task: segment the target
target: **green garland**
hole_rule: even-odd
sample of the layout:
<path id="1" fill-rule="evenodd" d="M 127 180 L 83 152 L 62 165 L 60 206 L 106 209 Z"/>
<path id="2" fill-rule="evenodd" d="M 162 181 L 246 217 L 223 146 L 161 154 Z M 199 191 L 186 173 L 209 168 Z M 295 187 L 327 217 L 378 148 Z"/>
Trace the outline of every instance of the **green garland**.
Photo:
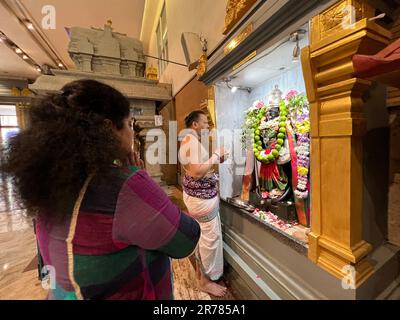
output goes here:
<path id="1" fill-rule="evenodd" d="M 272 149 L 268 155 L 265 154 L 265 150 L 262 146 L 262 140 L 260 134 L 261 134 L 259 129 L 261 121 L 265 118 L 267 111 L 267 106 L 262 106 L 264 107 L 258 109 L 258 112 L 252 112 L 248 116 L 252 117 L 253 123 L 251 132 L 251 136 L 253 144 L 253 151 L 255 156 L 257 160 L 266 164 L 270 163 L 274 161 L 279 158 L 279 152 L 281 149 L 285 139 L 286 135 L 286 122 L 287 110 L 283 99 L 280 103 L 279 108 L 280 112 L 279 117 L 279 128 L 278 132 L 276 136 L 277 138 L 275 147 Z"/>

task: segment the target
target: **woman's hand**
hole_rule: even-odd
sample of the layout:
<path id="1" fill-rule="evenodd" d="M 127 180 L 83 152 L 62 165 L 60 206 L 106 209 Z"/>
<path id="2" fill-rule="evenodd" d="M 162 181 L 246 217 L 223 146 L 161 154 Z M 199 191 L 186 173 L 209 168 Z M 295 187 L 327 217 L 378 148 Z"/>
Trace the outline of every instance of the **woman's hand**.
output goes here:
<path id="1" fill-rule="evenodd" d="M 143 169 L 144 169 L 145 165 L 143 160 L 141 159 L 140 158 L 139 153 L 137 152 L 132 151 L 129 155 L 128 157 L 128 161 L 129 165 L 135 166 L 140 168 Z"/>

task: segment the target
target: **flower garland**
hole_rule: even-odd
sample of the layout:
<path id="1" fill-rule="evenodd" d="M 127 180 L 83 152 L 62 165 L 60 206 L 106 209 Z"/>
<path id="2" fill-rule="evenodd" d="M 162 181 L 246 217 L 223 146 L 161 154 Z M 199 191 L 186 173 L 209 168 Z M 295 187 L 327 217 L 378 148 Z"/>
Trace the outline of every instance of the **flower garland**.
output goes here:
<path id="1" fill-rule="evenodd" d="M 309 151 L 310 153 L 310 136 L 309 138 L 310 127 L 309 112 L 307 98 L 303 95 L 299 94 L 294 90 L 290 90 L 286 97 L 290 119 L 293 125 L 293 128 L 297 138 L 297 145 L 296 149 L 297 161 L 297 168 L 298 180 L 296 189 L 294 192 L 297 197 L 303 199 L 308 198 L 308 176 L 310 164 Z"/>
<path id="2" fill-rule="evenodd" d="M 269 211 L 264 211 L 257 208 L 253 213 L 257 218 L 278 228 L 283 231 L 284 231 L 297 225 L 297 223 L 295 222 L 287 222 L 281 219 L 276 215 Z"/>
<path id="3" fill-rule="evenodd" d="M 286 130 L 287 110 L 284 101 L 282 100 L 279 106 L 280 114 L 276 119 L 265 121 L 266 118 L 267 108 L 262 101 L 256 101 L 251 108 L 246 111 L 246 120 L 244 128 L 244 135 L 249 134 L 253 149 L 254 154 L 257 160 L 267 164 L 272 162 L 279 158 L 279 151 L 281 150 L 286 134 Z M 276 142 L 273 143 L 270 148 L 266 149 L 263 148 L 263 138 L 269 138 L 267 139 L 275 138 Z"/>
<path id="4" fill-rule="evenodd" d="M 266 164 L 270 163 L 279 159 L 281 150 L 286 136 L 286 121 L 289 120 L 293 127 L 294 132 L 296 136 L 297 174 L 297 185 L 294 191 L 296 198 L 305 199 L 308 197 L 308 177 L 310 165 L 310 139 L 309 134 L 310 130 L 309 107 L 306 97 L 294 90 L 290 90 L 285 98 L 286 102 L 282 100 L 279 106 L 279 117 L 266 122 L 266 116 L 268 108 L 263 101 L 256 101 L 246 112 L 246 120 L 243 126 L 242 137 L 243 146 L 249 146 L 249 142 L 253 150 L 254 154 L 257 160 Z M 276 139 L 267 150 L 263 148 L 263 142 L 270 139 Z"/>

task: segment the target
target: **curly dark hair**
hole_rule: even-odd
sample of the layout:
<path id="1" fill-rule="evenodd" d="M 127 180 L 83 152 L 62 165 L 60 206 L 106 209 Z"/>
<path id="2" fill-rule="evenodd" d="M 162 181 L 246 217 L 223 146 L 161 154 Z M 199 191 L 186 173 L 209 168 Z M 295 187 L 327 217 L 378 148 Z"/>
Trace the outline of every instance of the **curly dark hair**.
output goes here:
<path id="1" fill-rule="evenodd" d="M 28 129 L 22 131 L 10 140 L 9 144 L 3 152 L 3 171 L 10 175 L 20 204 L 27 209 L 28 214 L 33 215 L 40 209 L 55 216 L 64 217 L 72 213 L 74 203 L 88 175 L 94 172 L 101 172 L 104 177 L 111 172 L 112 164 L 115 159 L 122 159 L 123 153 L 120 142 L 105 119 L 109 119 L 117 129 L 123 128 L 123 122 L 130 114 L 129 101 L 117 90 L 105 84 L 92 80 L 78 80 L 64 86 L 61 93 L 48 95 L 34 102 L 30 110 L 30 124 Z"/>

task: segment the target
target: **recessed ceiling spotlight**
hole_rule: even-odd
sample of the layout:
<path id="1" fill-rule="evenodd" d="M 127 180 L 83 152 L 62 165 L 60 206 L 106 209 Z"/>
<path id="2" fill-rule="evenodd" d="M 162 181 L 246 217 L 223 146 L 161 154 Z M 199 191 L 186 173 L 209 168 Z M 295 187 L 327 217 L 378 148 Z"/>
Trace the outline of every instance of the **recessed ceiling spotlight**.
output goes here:
<path id="1" fill-rule="evenodd" d="M 63 67 L 65 66 L 61 63 L 58 63 L 58 66 L 62 68 Z"/>
<path id="2" fill-rule="evenodd" d="M 225 84 L 231 91 L 231 93 L 235 93 L 238 90 L 243 90 L 248 92 L 250 94 L 252 89 L 248 87 L 234 86 L 233 87 L 230 83 L 232 79 L 236 78 L 236 76 L 231 76 L 233 77 L 223 78 L 222 80 Z"/>
<path id="3" fill-rule="evenodd" d="M 28 58 L 28 56 L 24 54 L 22 58 L 25 60 L 29 59 Z"/>
<path id="4" fill-rule="evenodd" d="M 28 20 L 26 21 L 25 22 L 25 23 L 28 29 L 30 30 L 34 30 L 35 29 L 32 23 Z"/>
<path id="5" fill-rule="evenodd" d="M 42 71 L 40 67 L 36 67 L 36 71 L 41 72 Z"/>
<path id="6" fill-rule="evenodd" d="M 21 54 L 22 52 L 23 51 L 19 48 L 16 48 L 15 51 L 17 54 Z"/>

